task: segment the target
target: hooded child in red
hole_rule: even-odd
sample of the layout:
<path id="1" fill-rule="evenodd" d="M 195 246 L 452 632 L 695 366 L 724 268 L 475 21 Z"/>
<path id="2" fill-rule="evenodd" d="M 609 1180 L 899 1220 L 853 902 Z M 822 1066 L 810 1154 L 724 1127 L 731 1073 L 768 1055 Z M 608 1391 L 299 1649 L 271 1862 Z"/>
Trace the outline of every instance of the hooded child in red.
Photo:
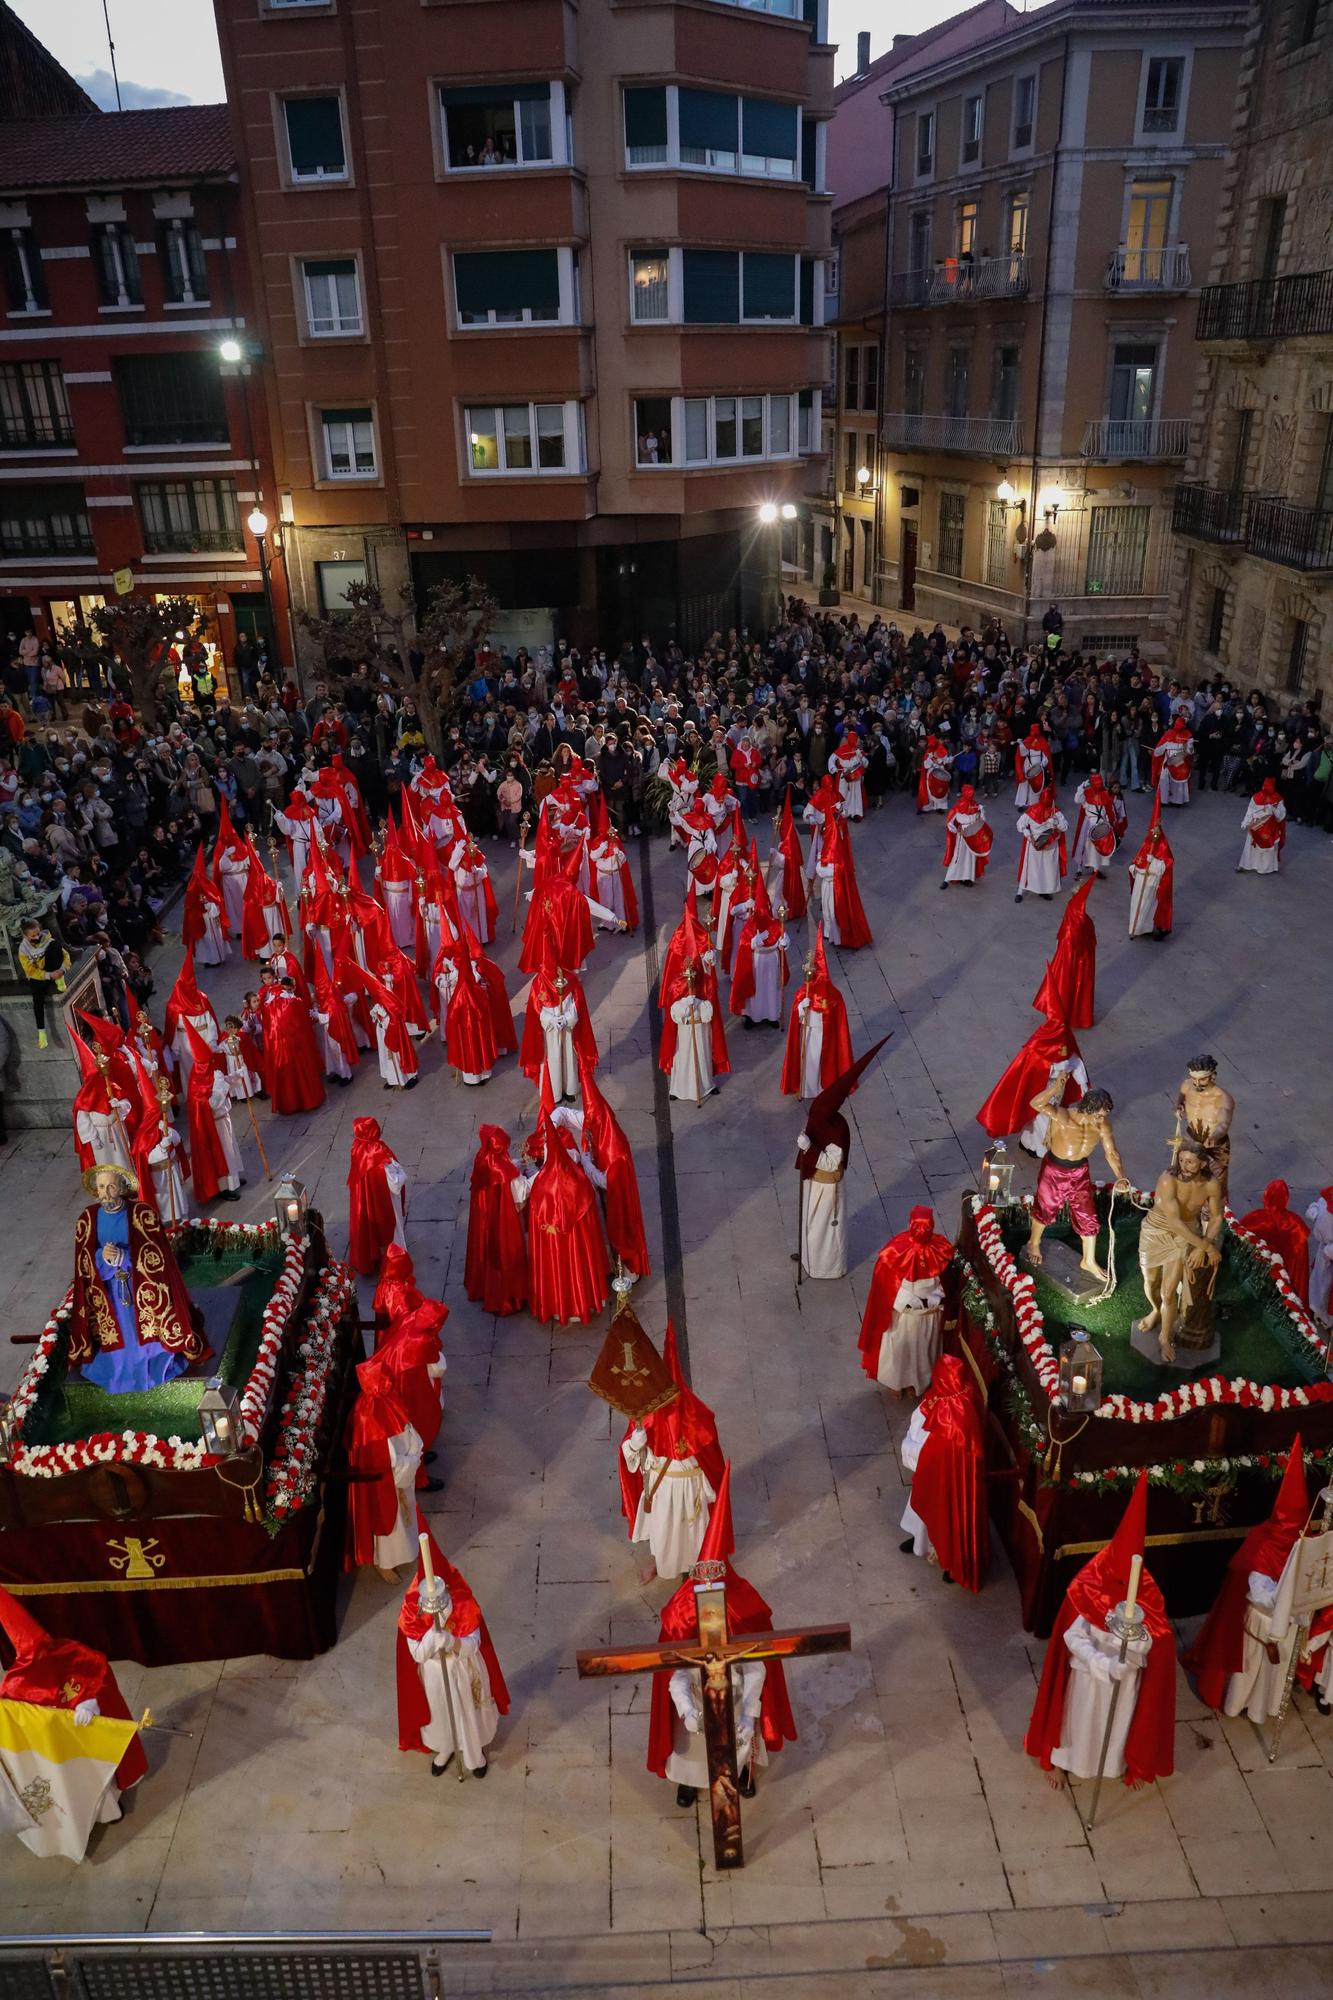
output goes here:
<path id="1" fill-rule="evenodd" d="M 613 1252 L 636 1278 L 649 1275 L 650 1265 L 636 1170 L 629 1142 L 597 1084 L 592 1066 L 580 1059 L 579 1078 L 583 1104 L 583 1143 L 606 1182 L 604 1197 L 606 1232 Z"/>
<path id="2" fill-rule="evenodd" d="M 1156 795 L 1144 839 L 1130 866 L 1131 893 L 1129 921 L 1130 938 L 1148 935 L 1159 941 L 1171 932 L 1173 925 L 1173 894 L 1174 860 L 1170 845 L 1160 821 L 1161 797 Z"/>
<path id="3" fill-rule="evenodd" d="M 976 1119 L 992 1138 L 1006 1138 L 1028 1125 L 1033 1118 L 1032 1101 L 1052 1082 L 1052 1072 L 1061 1064 L 1070 1065 L 1063 1104 L 1075 1103 L 1088 1083 L 1078 1044 L 1071 1029 L 1063 1021 L 1047 1019 L 1025 1041 L 976 1115 Z"/>
<path id="4" fill-rule="evenodd" d="M 913 1471 L 910 1499 L 902 1525 L 915 1528 L 918 1520 L 945 1576 L 973 1592 L 981 1592 L 989 1563 L 989 1529 L 985 1455 L 985 1416 L 965 1363 L 958 1356 L 942 1355 L 936 1363 L 929 1388 L 914 1413 L 912 1430 L 924 1433 Z"/>
<path id="5" fill-rule="evenodd" d="M 246 876 L 241 925 L 241 945 L 243 958 L 254 962 L 268 956 L 275 944 L 291 936 L 291 922 L 283 892 L 279 884 L 267 873 L 252 843 L 247 842 L 249 868 Z"/>
<path id="6" fill-rule="evenodd" d="M 348 1470 L 355 1476 L 349 1481 L 343 1568 L 349 1571 L 372 1562 L 389 1581 L 398 1565 L 409 1559 L 414 1545 L 411 1530 L 413 1512 L 409 1498 L 420 1461 L 420 1443 L 407 1411 L 392 1387 L 392 1372 L 378 1352 L 356 1366 L 358 1393 L 346 1425 L 345 1448 Z"/>
<path id="7" fill-rule="evenodd" d="M 77 1710 L 87 1703 L 94 1703 L 99 1714 L 125 1722 L 133 1719 L 106 1655 L 73 1640 L 52 1638 L 19 1600 L 0 1587 L 0 1624 L 14 1653 L 13 1662 L 0 1680 L 0 1699 L 45 1707 Z M 123 1792 L 146 1775 L 148 1767 L 141 1740 L 137 1736 L 128 1746 L 115 1774 L 115 1785 Z"/>
<path id="8" fill-rule="evenodd" d="M 729 996 L 729 1012 L 744 1019 L 748 1028 L 752 1021 L 780 1026 L 783 992 L 789 980 L 786 931 L 783 921 L 772 912 L 763 875 L 759 870 L 754 871 L 753 908 L 740 929 Z"/>
<path id="9" fill-rule="evenodd" d="M 318 1109 L 325 1101 L 322 1067 L 308 1004 L 291 980 L 266 976 L 259 996 L 263 1023 L 263 1049 L 265 1082 L 274 1115 L 294 1115 Z"/>
<path id="10" fill-rule="evenodd" d="M 1048 1774 L 1060 1767 L 1055 1760 L 1069 1734 L 1067 1705 L 1078 1693 L 1067 1635 L 1081 1618 L 1095 1633 L 1106 1633 L 1106 1619 L 1126 1597 L 1133 1555 L 1143 1554 L 1146 1525 L 1147 1471 L 1142 1471 L 1112 1542 L 1085 1564 L 1070 1583 L 1048 1644 L 1040 1683 L 1023 1746 Z M 1174 1766 L 1175 1687 L 1175 1641 L 1159 1587 L 1146 1567 L 1141 1571 L 1137 1603 L 1143 1612 L 1151 1645 L 1141 1672 L 1125 1740 L 1123 1782 L 1131 1788 L 1172 1774 Z"/>
<path id="11" fill-rule="evenodd" d="M 168 999 L 165 1012 L 164 1038 L 174 1049 L 183 1071 L 188 1065 L 188 1047 L 183 1030 L 184 1023 L 189 1022 L 212 1044 L 220 1040 L 221 1029 L 219 1020 L 211 1004 L 198 985 L 192 952 L 187 951 L 181 968 Z"/>
<path id="12" fill-rule="evenodd" d="M 1309 1240 L 1311 1232 L 1309 1224 L 1289 1207 L 1290 1189 L 1286 1180 L 1274 1179 L 1265 1186 L 1262 1207 L 1241 1216 L 1241 1226 L 1249 1231 L 1282 1260 L 1292 1287 L 1302 1301 L 1308 1296 L 1310 1275 Z"/>
<path id="13" fill-rule="evenodd" d="M 510 1699 L 484 1616 L 467 1582 L 429 1536 L 432 1566 L 437 1584 L 443 1586 L 446 1597 L 441 1620 L 421 1608 L 420 1596 L 425 1564 L 419 1557 L 416 1575 L 405 1593 L 398 1619 L 396 1666 L 400 1750 L 430 1754 L 436 1776 L 448 1768 L 459 1746 L 454 1739 L 454 1718 L 462 1718 L 464 1760 L 474 1777 L 483 1777 L 488 1767 L 484 1748 L 492 1740 L 498 1717 L 509 1713 Z M 442 1683 L 447 1673 L 450 1685 L 447 1693 Z"/>
<path id="14" fill-rule="evenodd" d="M 378 1119 L 362 1115 L 354 1119 L 348 1178 L 349 1200 L 349 1263 L 365 1277 L 378 1273 L 384 1252 L 391 1242 L 403 1246 L 407 1188 L 406 1175 L 383 1136 Z"/>
<path id="15" fill-rule="evenodd" d="M 1097 878 L 1094 873 L 1070 898 L 1059 926 L 1056 949 L 1032 1005 L 1048 1019 L 1064 1019 L 1076 1030 L 1094 1026 L 1097 932 L 1086 905 Z"/>
<path id="16" fill-rule="evenodd" d="M 508 1134 L 499 1126 L 484 1123 L 478 1130 L 479 1143 L 472 1169 L 464 1277 L 465 1293 L 490 1313 L 505 1317 L 525 1309 L 529 1298 L 528 1252 L 515 1191 L 526 1201 L 528 1190 L 522 1174 L 512 1158 Z"/>
<path id="17" fill-rule="evenodd" d="M 787 1031 L 781 1087 L 784 1094 L 811 1098 L 827 1087 L 853 1063 L 845 1000 L 828 971 L 822 926 L 817 931 L 811 965 L 805 982 L 796 989 Z"/>
<path id="18" fill-rule="evenodd" d="M 442 999 L 448 985 L 436 987 L 441 994 L 445 1049 L 448 1062 L 466 1083 L 478 1085 L 487 1081 L 498 1058 L 490 998 L 477 976 L 475 964 L 465 942 L 460 940 L 449 953 L 442 947 L 438 964 L 441 969 L 447 964 L 452 968 L 453 987 L 445 1008 Z"/>
<path id="19" fill-rule="evenodd" d="M 376 1331 L 376 1350 L 398 1322 L 426 1302 L 427 1296 L 416 1286 L 413 1259 L 408 1251 L 395 1243 L 390 1243 L 385 1250 L 373 1299 L 372 1315 Z"/>
<path id="20" fill-rule="evenodd" d="M 538 1322 L 589 1324 L 606 1305 L 609 1293 L 606 1247 L 594 1189 L 560 1141 L 550 1114 L 542 1118 L 538 1136 L 544 1151 L 543 1163 L 532 1183 L 528 1198 L 530 1310 Z"/>
<path id="21" fill-rule="evenodd" d="M 689 1755 L 692 1736 L 702 1750 L 696 1731 L 689 1731 L 674 1704 L 671 1684 L 677 1677 L 663 1672 L 652 1675 L 646 1768 L 658 1777 L 676 1780 L 678 1804 L 692 1806 L 697 1788 L 707 1785 L 706 1771 L 699 1773 L 700 1757 Z M 730 1536 L 730 1464 L 726 1464 L 700 1554 L 700 1563 L 722 1563 L 728 1637 L 732 1639 L 774 1632 L 773 1613 L 756 1589 L 735 1570 L 724 1550 Z M 778 1753 L 785 1743 L 798 1739 L 781 1660 L 773 1659 L 762 1662 L 762 1691 L 753 1731 L 755 1749 L 761 1742 L 766 1756 Z M 660 1644 L 698 1643 L 698 1617 L 693 1580 L 687 1577 L 663 1608 L 658 1638 Z M 734 1703 L 745 1709 L 745 1669 L 730 1669 Z M 694 1691 L 696 1712 L 702 1679 L 698 1669 L 686 1670 Z M 744 1732 L 738 1742 L 738 1765 L 752 1762 L 742 1754 Z M 741 1782 L 746 1796 L 753 1792 L 752 1778 Z"/>
<path id="22" fill-rule="evenodd" d="M 781 868 L 780 891 L 775 892 L 770 879 L 770 895 L 778 893 L 778 901 L 786 907 L 789 919 L 796 921 L 805 915 L 807 906 L 805 864 L 792 806 L 791 788 L 788 784 L 784 794 L 777 845 L 770 853 L 768 867 L 770 878 L 773 874 L 775 859 L 780 860 Z"/>
<path id="23" fill-rule="evenodd" d="M 848 827 L 844 819 L 833 817 L 825 829 L 817 873 L 820 882 L 822 926 L 839 948 L 851 950 L 871 946 L 873 938 L 859 895 Z"/>
<path id="24" fill-rule="evenodd" d="M 927 1281 L 939 1281 L 947 1271 L 955 1253 L 951 1242 L 935 1230 L 932 1208 L 922 1205 L 911 1209 L 908 1227 L 891 1238 L 877 1256 L 858 1341 L 863 1371 L 873 1381 L 879 1378 L 882 1345 L 893 1324 L 900 1290 L 904 1284 L 920 1286 Z M 926 1378 L 925 1371 L 914 1379 L 914 1387 Z"/>
<path id="25" fill-rule="evenodd" d="M 197 848 L 193 869 L 185 885 L 181 931 L 182 941 L 187 950 L 196 954 L 199 963 L 210 966 L 225 963 L 231 956 L 230 946 L 227 941 L 223 897 L 206 873 L 202 843 Z"/>
<path id="26" fill-rule="evenodd" d="M 423 1444 L 423 1464 L 435 1456 L 432 1449 L 442 1423 L 441 1385 L 446 1366 L 440 1337 L 449 1309 L 439 1300 L 423 1300 L 420 1306 L 398 1321 L 374 1349 L 385 1365 L 391 1389 L 406 1411 Z M 440 1490 L 443 1482 L 429 1479 L 418 1469 L 417 1488 L 429 1491 Z"/>
<path id="27" fill-rule="evenodd" d="M 1195 1679 L 1199 1699 L 1211 1709 L 1222 1709 L 1231 1677 L 1242 1670 L 1245 1658 L 1251 1575 L 1257 1573 L 1276 1582 L 1282 1575 L 1288 1556 L 1308 1523 L 1310 1508 L 1301 1442 L 1298 1434 L 1290 1448 L 1283 1478 L 1270 1516 L 1250 1530 L 1229 1562 L 1219 1593 L 1195 1641 L 1181 1662 Z"/>

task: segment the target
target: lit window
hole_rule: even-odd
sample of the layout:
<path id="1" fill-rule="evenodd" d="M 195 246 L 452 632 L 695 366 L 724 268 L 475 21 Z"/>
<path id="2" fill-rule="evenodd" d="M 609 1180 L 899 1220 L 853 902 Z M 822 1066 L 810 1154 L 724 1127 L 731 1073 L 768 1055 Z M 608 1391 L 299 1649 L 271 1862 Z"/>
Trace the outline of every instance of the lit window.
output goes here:
<path id="1" fill-rule="evenodd" d="M 473 475 L 507 474 L 536 475 L 582 469 L 581 410 L 576 402 L 469 407 L 464 413 L 468 432 L 469 466 Z"/>
<path id="2" fill-rule="evenodd" d="M 541 167 L 568 162 L 564 131 L 564 86 L 558 82 L 504 86 L 439 88 L 444 160 L 450 172 L 512 167 Z"/>
<path id="3" fill-rule="evenodd" d="M 301 268 L 305 299 L 307 331 L 313 337 L 324 338 L 337 336 L 360 335 L 364 329 L 356 263 L 354 259 L 329 260 L 303 260 Z"/>
<path id="4" fill-rule="evenodd" d="M 664 251 L 631 251 L 630 256 L 630 319 L 636 324 L 663 322 L 669 319 L 669 252 Z"/>

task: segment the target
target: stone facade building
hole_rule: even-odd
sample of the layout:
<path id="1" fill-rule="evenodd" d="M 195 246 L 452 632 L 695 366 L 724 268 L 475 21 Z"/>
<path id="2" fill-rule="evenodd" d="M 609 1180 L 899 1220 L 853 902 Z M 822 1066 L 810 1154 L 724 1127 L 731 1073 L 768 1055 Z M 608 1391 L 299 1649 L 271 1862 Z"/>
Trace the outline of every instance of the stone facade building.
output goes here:
<path id="1" fill-rule="evenodd" d="M 1282 696 L 1319 700 L 1333 685 L 1333 3 L 1320 0 L 1260 0 L 1251 10 L 1239 82 L 1234 147 L 1222 199 L 1218 250 L 1199 307 L 1197 334 L 1201 351 L 1186 481 L 1178 488 L 1173 521 L 1178 539 L 1173 593 L 1177 660 L 1188 675 L 1219 672 Z"/>

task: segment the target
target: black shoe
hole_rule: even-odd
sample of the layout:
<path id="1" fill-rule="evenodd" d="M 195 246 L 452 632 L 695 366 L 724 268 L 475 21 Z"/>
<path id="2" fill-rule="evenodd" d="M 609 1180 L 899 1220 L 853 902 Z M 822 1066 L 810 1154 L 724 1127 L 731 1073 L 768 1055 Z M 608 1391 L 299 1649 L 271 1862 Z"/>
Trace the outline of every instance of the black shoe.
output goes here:
<path id="1" fill-rule="evenodd" d="M 914 1538 L 910 1537 L 899 1544 L 899 1553 L 910 1554 L 914 1552 Z"/>
<path id="2" fill-rule="evenodd" d="M 677 1786 L 676 1801 L 678 1806 L 682 1809 L 688 1809 L 694 1807 L 697 1802 L 697 1788 L 683 1784 Z"/>
<path id="3" fill-rule="evenodd" d="M 404 1089 L 409 1090 L 416 1087 L 419 1081 L 419 1075 L 414 1075 L 405 1082 Z"/>
<path id="4" fill-rule="evenodd" d="M 941 892 L 944 892 L 948 886 L 948 882 L 942 882 L 939 886 Z"/>
<path id="5" fill-rule="evenodd" d="M 947 1570 L 941 1570 L 942 1581 L 947 1585 L 952 1585 L 955 1581 Z"/>
<path id="6" fill-rule="evenodd" d="M 349 1087 L 353 1080 L 351 1077 L 338 1077 L 336 1080 L 341 1088 Z"/>
<path id="7" fill-rule="evenodd" d="M 231 1190 L 220 1193 L 218 1199 L 228 1202 L 238 1202 L 241 1198 L 239 1190 Z"/>
<path id="8" fill-rule="evenodd" d="M 1333 1713 L 1333 1706 L 1321 1694 L 1316 1691 L 1315 1696 L 1315 1704 L 1318 1712 L 1322 1715 Z"/>
<path id="9" fill-rule="evenodd" d="M 443 1776 L 453 1761 L 453 1753 L 451 1752 L 443 1764 L 438 1764 L 432 1759 L 431 1771 L 433 1776 L 438 1777 Z"/>
<path id="10" fill-rule="evenodd" d="M 435 1462 L 438 1454 L 434 1449 L 430 1449 L 423 1454 L 421 1463 L 427 1465 Z"/>
<path id="11" fill-rule="evenodd" d="M 746 1770 L 739 1776 L 738 1787 L 740 1796 L 747 1799 L 752 1799 L 756 1792 L 756 1784 L 752 1766 L 747 1766 Z"/>
<path id="12" fill-rule="evenodd" d="M 476 1779 L 484 1779 L 488 1773 L 489 1765 L 484 1763 L 481 1767 L 474 1769 L 469 1768 L 469 1775 Z"/>
<path id="13" fill-rule="evenodd" d="M 1015 902 L 1021 904 L 1023 897 L 1023 893 L 1021 892 L 1016 893 L 1014 898 Z"/>
<path id="14" fill-rule="evenodd" d="M 1049 901 L 1053 900 L 1053 894 L 1043 892 L 1043 899 Z"/>
<path id="15" fill-rule="evenodd" d="M 751 1030 L 754 1024 L 751 1018 L 748 1015 L 743 1018 L 743 1029 L 747 1032 Z"/>
<path id="16" fill-rule="evenodd" d="M 420 1492 L 431 1493 L 443 1490 L 444 1482 L 440 1479 L 432 1477 L 415 1490 Z"/>

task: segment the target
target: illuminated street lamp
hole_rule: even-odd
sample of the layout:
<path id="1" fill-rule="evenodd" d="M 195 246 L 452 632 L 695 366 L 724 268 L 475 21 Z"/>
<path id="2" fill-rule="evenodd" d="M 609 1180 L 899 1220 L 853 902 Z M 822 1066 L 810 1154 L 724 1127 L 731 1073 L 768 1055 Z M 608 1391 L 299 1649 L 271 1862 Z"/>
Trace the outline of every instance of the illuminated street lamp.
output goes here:
<path id="1" fill-rule="evenodd" d="M 774 524 L 779 518 L 779 511 L 777 505 L 770 501 L 762 504 L 758 511 L 758 517 L 761 523 L 766 526 Z"/>

